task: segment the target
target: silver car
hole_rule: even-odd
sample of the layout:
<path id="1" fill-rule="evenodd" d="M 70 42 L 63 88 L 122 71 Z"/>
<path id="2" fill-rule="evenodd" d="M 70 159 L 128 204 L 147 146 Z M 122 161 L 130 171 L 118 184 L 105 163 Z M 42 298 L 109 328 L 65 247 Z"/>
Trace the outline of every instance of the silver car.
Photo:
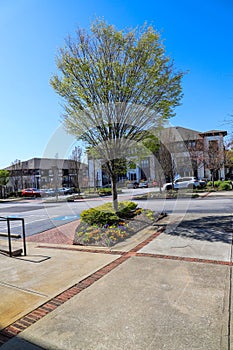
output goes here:
<path id="1" fill-rule="evenodd" d="M 197 178 L 195 177 L 180 177 L 174 181 L 174 189 L 176 189 L 176 190 L 184 188 L 184 189 L 188 188 L 189 189 L 194 189 L 200 187 L 200 184 Z M 172 183 L 167 183 L 163 185 L 163 191 L 170 190 L 172 189 Z"/>

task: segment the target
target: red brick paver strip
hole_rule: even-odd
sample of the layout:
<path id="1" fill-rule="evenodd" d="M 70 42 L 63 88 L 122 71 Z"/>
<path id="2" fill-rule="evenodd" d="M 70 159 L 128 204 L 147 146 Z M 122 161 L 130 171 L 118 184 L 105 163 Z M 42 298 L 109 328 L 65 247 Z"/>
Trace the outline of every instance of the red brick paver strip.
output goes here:
<path id="1" fill-rule="evenodd" d="M 32 235 L 27 237 L 27 242 L 50 243 L 51 244 L 61 244 L 72 245 L 74 237 L 75 231 L 79 223 L 79 219 L 71 222 L 55 228 L 49 230 L 44 232 Z"/>

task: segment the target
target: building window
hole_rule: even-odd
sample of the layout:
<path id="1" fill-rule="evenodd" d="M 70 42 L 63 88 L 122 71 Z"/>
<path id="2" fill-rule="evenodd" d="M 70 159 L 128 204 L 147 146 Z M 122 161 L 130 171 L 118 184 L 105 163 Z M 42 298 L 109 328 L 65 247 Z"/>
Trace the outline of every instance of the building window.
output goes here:
<path id="1" fill-rule="evenodd" d="M 146 168 L 149 167 L 149 160 L 147 159 L 141 161 L 141 166 L 142 168 Z"/>

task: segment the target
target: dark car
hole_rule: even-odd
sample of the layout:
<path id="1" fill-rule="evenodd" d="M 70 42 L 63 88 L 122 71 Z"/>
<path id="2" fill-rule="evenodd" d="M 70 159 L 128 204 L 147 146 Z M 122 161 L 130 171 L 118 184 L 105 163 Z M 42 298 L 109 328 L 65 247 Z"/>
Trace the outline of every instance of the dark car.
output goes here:
<path id="1" fill-rule="evenodd" d="M 27 189 L 23 189 L 21 192 L 21 196 L 26 197 L 39 197 L 41 196 L 41 192 L 38 189 L 34 188 L 25 188 Z"/>
<path id="2" fill-rule="evenodd" d="M 225 176 L 225 180 L 229 180 L 233 181 L 233 174 L 228 174 Z"/>
<path id="3" fill-rule="evenodd" d="M 198 179 L 199 183 L 199 186 L 202 188 L 206 187 L 207 183 L 208 182 L 204 179 Z"/>

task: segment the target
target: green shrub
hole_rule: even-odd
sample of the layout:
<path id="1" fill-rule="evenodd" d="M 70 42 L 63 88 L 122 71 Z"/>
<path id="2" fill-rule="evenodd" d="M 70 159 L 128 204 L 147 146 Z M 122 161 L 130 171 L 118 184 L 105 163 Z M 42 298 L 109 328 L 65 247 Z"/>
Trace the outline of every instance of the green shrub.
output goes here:
<path id="1" fill-rule="evenodd" d="M 120 218 L 125 218 L 125 219 L 134 217 L 136 215 L 135 210 L 137 208 L 137 204 L 133 202 L 125 202 L 127 201 L 119 203 L 118 210 L 118 214 Z"/>
<path id="2" fill-rule="evenodd" d="M 228 183 L 231 185 L 232 185 L 232 181 L 230 180 L 226 180 L 223 182 Z"/>
<path id="3" fill-rule="evenodd" d="M 125 213 L 133 211 L 137 208 L 137 203 L 130 201 L 125 201 L 123 202 L 119 202 L 118 206 L 119 210 L 118 211 L 122 213 Z"/>
<path id="4" fill-rule="evenodd" d="M 226 181 L 223 182 L 222 181 L 219 187 L 219 190 L 224 190 L 229 191 L 227 190 L 232 190 L 232 184 Z"/>
<path id="5" fill-rule="evenodd" d="M 118 215 L 115 213 L 111 202 L 103 204 L 103 205 L 85 210 L 81 213 L 81 219 L 85 222 L 91 225 L 97 224 L 102 226 L 106 224 L 110 224 L 110 225 L 118 222 L 119 221 L 119 217 L 120 216 L 126 216 L 137 208 L 137 203 L 126 201 L 124 202 L 119 202 L 118 205 L 119 208 Z"/>
<path id="6" fill-rule="evenodd" d="M 104 211 L 96 208 L 91 208 L 87 210 L 84 210 L 81 214 L 81 219 L 87 223 L 91 225 L 97 224 L 102 225 L 108 224 L 112 224 L 118 221 L 119 219 L 117 215 L 113 212 Z"/>
<path id="7" fill-rule="evenodd" d="M 218 181 L 214 181 L 214 187 L 219 187 L 222 183 L 222 181 L 220 180 L 216 180 Z"/>
<path id="8" fill-rule="evenodd" d="M 98 193 L 100 196 L 103 195 L 101 196 L 106 195 L 111 195 L 112 193 L 112 189 L 110 188 L 102 188 L 98 190 Z"/>
<path id="9" fill-rule="evenodd" d="M 84 190 L 83 189 L 83 193 L 88 195 L 89 194 L 93 194 L 97 192 L 93 189 L 95 188 L 88 188 Z"/>

